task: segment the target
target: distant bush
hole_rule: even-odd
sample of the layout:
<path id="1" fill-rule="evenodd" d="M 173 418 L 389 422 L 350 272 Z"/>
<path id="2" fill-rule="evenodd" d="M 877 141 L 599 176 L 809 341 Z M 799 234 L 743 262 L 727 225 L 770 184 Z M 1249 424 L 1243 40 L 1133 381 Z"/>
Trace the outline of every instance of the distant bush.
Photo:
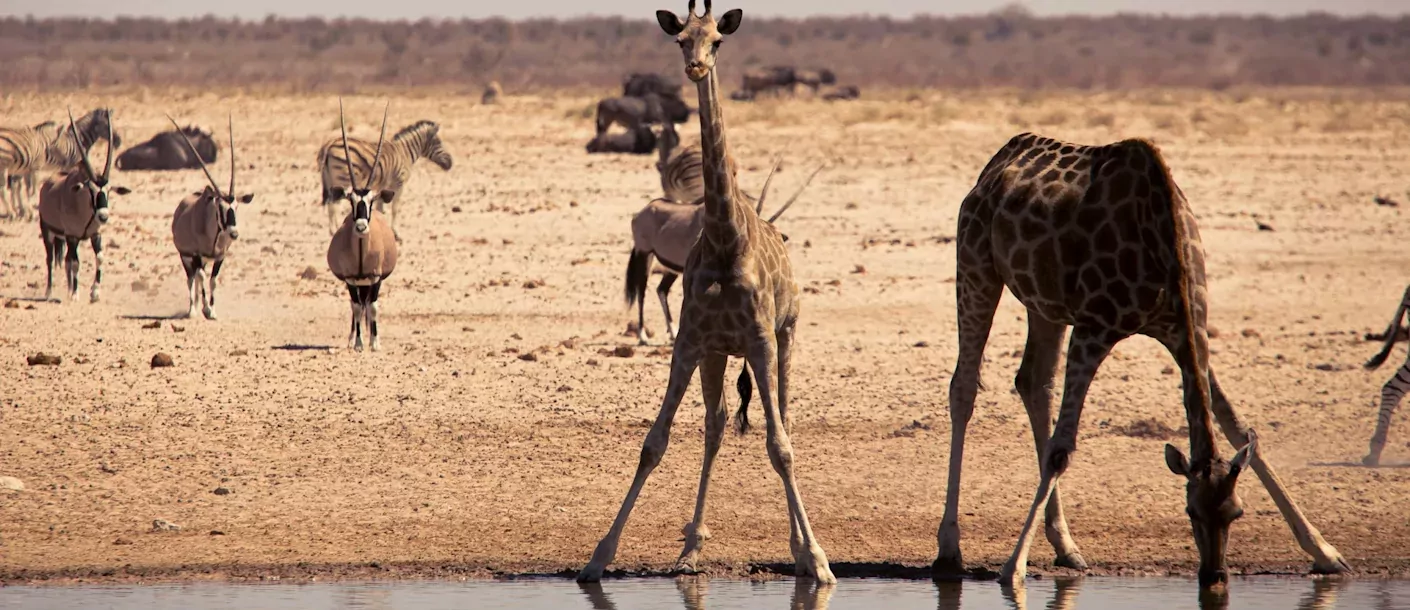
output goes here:
<path id="1" fill-rule="evenodd" d="M 750 19 L 724 49 L 723 77 L 731 90 L 747 68 L 778 64 L 832 68 L 841 82 L 866 87 L 986 87 L 1108 89 L 1143 87 L 1227 88 L 1234 86 L 1381 86 L 1410 84 L 1410 18 L 1341 18 L 1323 14 L 1278 19 L 1267 17 L 1173 17 L 1133 15 L 1037 18 L 1016 4 L 993 14 L 967 17 Z M 358 19 L 281 18 L 247 21 L 216 19 L 38 19 L 9 17 L 0 20 L 0 88 L 25 90 L 101 86 L 257 86 L 336 91 L 367 87 L 461 86 L 476 93 L 490 80 L 500 81 L 508 92 L 566 87 L 617 87 L 625 74 L 639 71 L 680 72 L 680 54 L 651 21 L 610 18 L 507 20 L 431 20 L 382 22 Z"/>

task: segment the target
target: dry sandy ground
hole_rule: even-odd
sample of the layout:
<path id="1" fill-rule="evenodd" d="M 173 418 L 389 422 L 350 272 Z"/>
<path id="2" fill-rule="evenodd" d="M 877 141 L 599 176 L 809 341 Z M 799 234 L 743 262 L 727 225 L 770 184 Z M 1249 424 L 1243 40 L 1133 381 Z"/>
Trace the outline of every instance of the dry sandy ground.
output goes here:
<path id="1" fill-rule="evenodd" d="M 32 123 L 103 103 L 116 108 L 119 128 L 133 143 L 166 126 L 161 112 L 212 127 L 235 113 L 243 187 L 258 193 L 221 279 L 219 321 L 152 321 L 186 310 L 184 278 L 170 240 L 170 215 L 180 197 L 204 183 L 198 172 L 116 174 L 134 193 L 114 204 L 102 303 L 42 303 L 43 256 L 35 225 L 0 222 L 0 295 L 19 306 L 0 311 L 0 475 L 17 476 L 28 490 L 0 495 L 0 582 L 53 578 L 408 577 L 573 570 L 583 565 L 616 511 L 668 379 L 668 348 L 659 345 L 622 358 L 603 353 L 632 343 L 621 295 L 631 215 L 659 191 L 650 156 L 587 156 L 589 95 L 523 96 L 486 108 L 474 96 L 418 92 L 394 100 L 392 129 L 424 117 L 438 121 L 457 165 L 449 173 L 421 165 L 404 194 L 403 259 L 382 292 L 383 352 L 347 351 L 347 295 L 325 269 L 326 233 L 313 160 L 317 143 L 336 132 L 336 98 L 232 96 L 179 92 L 11 96 L 0 103 L 6 122 Z M 776 182 L 785 195 L 825 159 L 832 164 L 782 222 L 805 295 L 794 374 L 794 436 L 801 487 L 818 534 L 841 574 L 866 573 L 874 563 L 925 565 L 934 557 L 949 445 L 947 390 L 955 354 L 953 231 L 958 204 L 987 159 L 1014 133 L 1028 129 L 1087 144 L 1146 134 L 1160 142 L 1203 224 L 1212 289 L 1213 366 L 1307 514 L 1362 573 L 1404 575 L 1410 562 L 1410 467 L 1361 468 L 1380 386 L 1394 367 L 1366 373 L 1358 365 L 1378 348 L 1361 334 L 1383 328 L 1404 287 L 1409 231 L 1404 209 L 1373 205 L 1377 193 L 1410 203 L 1410 95 L 1405 92 L 1265 91 L 1220 94 L 1156 91 L 1117 95 L 897 92 L 849 105 L 804 101 L 727 105 L 726 114 L 745 183 L 756 189 L 775 154 L 788 161 Z M 1163 466 L 1162 439 L 1130 433 L 1137 421 L 1178 428 L 1184 420 L 1172 360 L 1148 339 L 1120 344 L 1092 390 L 1074 465 L 1063 482 L 1073 532 L 1096 571 L 1126 573 L 1189 572 L 1196 560 L 1183 510 L 1183 483 Z M 962 526 L 967 561 L 992 568 L 1008 556 L 1038 474 L 1026 417 L 1010 387 L 1023 343 L 1024 311 L 1007 295 L 997 319 L 967 453 Z M 784 497 L 758 433 L 727 439 L 710 502 L 710 569 L 734 574 L 788 559 Z M 693 503 L 702 443 L 702 407 L 694 390 L 677 419 L 672 449 L 649 483 L 622 543 L 617 567 L 668 569 Z M 1230 560 L 1235 570 L 1301 573 L 1308 565 L 1265 492 L 1251 478 L 1242 485 L 1248 515 L 1235 525 Z M 347 98 L 355 135 L 374 138 L 382 98 Z M 1410 460 L 1410 415 L 1397 422 L 1385 460 L 1403 466 Z M 25 357 L 39 351 L 62 355 L 62 365 L 27 367 Z M 93 258 L 84 246 L 80 299 L 85 302 Z M 175 357 L 173 368 L 148 368 L 159 350 Z M 1052 550 L 1039 540 L 1032 561 L 1046 567 Z M 154 518 L 181 524 L 179 532 L 152 532 Z M 648 324 L 659 332 L 662 318 L 649 294 Z"/>

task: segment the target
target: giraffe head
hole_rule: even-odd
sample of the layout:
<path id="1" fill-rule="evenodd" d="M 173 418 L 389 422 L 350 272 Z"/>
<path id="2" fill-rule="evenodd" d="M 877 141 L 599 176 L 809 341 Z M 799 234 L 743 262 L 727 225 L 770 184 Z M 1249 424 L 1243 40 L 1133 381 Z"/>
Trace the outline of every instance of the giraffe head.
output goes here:
<path id="1" fill-rule="evenodd" d="M 732 34 L 737 30 L 742 20 L 742 9 L 730 9 L 717 21 L 712 15 L 711 0 L 705 0 L 705 11 L 703 15 L 695 15 L 695 0 L 689 0 L 687 19 L 683 22 L 671 11 L 657 10 L 656 15 L 661 28 L 668 34 L 676 37 L 677 44 L 681 47 L 686 65 L 686 74 L 694 83 L 703 80 L 715 67 L 717 51 L 725 36 Z"/>
<path id="2" fill-rule="evenodd" d="M 1251 432 L 1249 442 L 1228 461 L 1218 457 L 1198 459 L 1192 464 L 1180 450 L 1167 443 L 1165 450 L 1166 463 L 1171 471 L 1186 478 L 1187 508 L 1200 558 L 1198 580 L 1202 589 L 1221 588 L 1227 583 L 1226 555 L 1230 525 L 1243 515 L 1242 503 L 1236 492 L 1237 479 L 1248 464 L 1256 448 L 1256 441 Z"/>

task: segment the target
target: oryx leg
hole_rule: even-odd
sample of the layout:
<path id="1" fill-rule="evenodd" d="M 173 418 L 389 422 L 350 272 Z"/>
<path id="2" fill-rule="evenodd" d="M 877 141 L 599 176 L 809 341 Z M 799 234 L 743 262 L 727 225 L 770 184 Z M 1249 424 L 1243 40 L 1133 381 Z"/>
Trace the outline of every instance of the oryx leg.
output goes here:
<path id="1" fill-rule="evenodd" d="M 58 239 L 46 230 L 41 229 L 41 238 L 44 243 L 46 254 L 47 280 L 44 300 L 48 301 L 52 299 L 53 278 L 55 267 L 59 259 L 63 258 L 64 254 L 62 246 L 62 240 Z"/>
<path id="2" fill-rule="evenodd" d="M 100 299 L 100 291 L 103 269 L 102 238 L 101 234 L 95 234 L 90 240 L 95 259 L 95 271 L 93 283 L 90 289 L 90 303 L 97 303 Z"/>
<path id="3" fill-rule="evenodd" d="M 351 307 L 351 324 L 350 333 L 348 339 L 349 348 L 360 352 L 363 347 L 361 328 L 362 316 L 362 311 L 360 293 L 362 287 L 349 284 L 347 286 L 349 292 Z"/>
<path id="4" fill-rule="evenodd" d="M 65 237 L 66 247 L 68 251 L 65 263 L 66 278 L 68 283 L 69 302 L 73 302 L 76 298 L 79 284 L 78 279 L 79 258 L 78 255 L 78 239 Z"/>
<path id="5" fill-rule="evenodd" d="M 673 343 L 675 338 L 675 333 L 671 314 L 668 301 L 669 293 L 678 275 L 669 271 L 665 271 L 662 279 L 657 288 L 657 294 L 662 306 L 664 315 L 668 341 Z"/>
<path id="6" fill-rule="evenodd" d="M 199 257 L 182 254 L 180 258 L 186 277 L 188 292 L 188 309 L 184 316 L 185 318 L 189 318 L 193 316 L 196 308 L 197 290 L 196 285 L 199 276 L 198 271 L 202 264 Z"/>
<path id="7" fill-rule="evenodd" d="M 370 349 L 373 351 L 379 351 L 380 347 L 378 323 L 377 324 L 378 309 L 378 305 L 377 301 L 379 296 L 381 281 L 380 279 L 370 286 L 364 288 L 364 302 L 363 307 L 370 335 Z"/>
<path id="8" fill-rule="evenodd" d="M 215 304 L 215 294 L 217 281 L 217 277 L 223 264 L 223 258 L 219 258 L 214 261 L 208 282 L 209 287 L 207 291 L 203 310 L 203 314 L 207 320 L 216 320 L 217 318 L 214 308 Z"/>

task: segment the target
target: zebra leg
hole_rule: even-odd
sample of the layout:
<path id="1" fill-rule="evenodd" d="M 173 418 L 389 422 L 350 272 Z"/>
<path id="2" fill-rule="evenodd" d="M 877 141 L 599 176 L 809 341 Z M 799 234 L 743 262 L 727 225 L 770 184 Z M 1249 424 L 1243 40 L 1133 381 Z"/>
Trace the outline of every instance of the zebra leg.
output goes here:
<path id="1" fill-rule="evenodd" d="M 56 264 L 58 260 L 64 256 L 62 245 L 62 241 L 53 237 L 48 231 L 41 230 L 41 238 L 44 243 L 46 254 L 47 280 L 44 300 L 48 301 L 52 300 L 53 277 Z"/>
<path id="2" fill-rule="evenodd" d="M 73 302 L 76 298 L 79 284 L 78 279 L 79 262 L 78 251 L 78 240 L 73 238 L 64 238 L 66 242 L 67 251 L 66 266 L 66 277 L 68 284 L 69 302 Z"/>
<path id="3" fill-rule="evenodd" d="M 95 271 L 94 280 L 90 290 L 90 303 L 97 303 L 100 299 L 100 289 L 102 277 L 103 257 L 102 251 L 103 247 L 101 234 L 95 234 L 90 240 L 95 259 Z"/>
<path id="4" fill-rule="evenodd" d="M 381 281 L 379 280 L 370 286 L 365 288 L 364 299 L 364 314 L 366 318 L 370 336 L 370 349 L 375 352 L 380 350 L 379 332 L 377 320 L 378 312 L 378 306 L 377 301 L 379 296 Z"/>
<path id="5" fill-rule="evenodd" d="M 219 258 L 214 261 L 208 283 L 209 287 L 204 300 L 203 314 L 207 320 L 216 320 L 217 318 L 214 308 L 215 304 L 215 294 L 218 275 L 223 263 L 223 258 Z"/>
<path id="6" fill-rule="evenodd" d="M 0 212 L 4 212 L 7 217 L 11 219 L 16 219 L 14 212 L 10 209 L 9 196 L 11 177 L 7 171 L 0 171 Z"/>
<path id="7" fill-rule="evenodd" d="M 1363 464 L 1370 466 L 1375 466 L 1379 465 L 1381 455 L 1387 440 L 1388 431 L 1392 414 L 1401 402 L 1405 394 L 1410 388 L 1410 359 L 1386 382 L 1382 389 L 1381 400 L 1376 427 L 1370 442 L 1369 452 L 1362 460 Z"/>
<path id="8" fill-rule="evenodd" d="M 348 283 L 348 289 L 350 297 L 351 309 L 351 326 L 348 341 L 350 349 L 361 352 L 363 346 L 361 328 L 362 316 L 363 318 L 360 296 L 360 287 Z"/>
<path id="9" fill-rule="evenodd" d="M 662 281 L 658 284 L 657 293 L 662 306 L 665 319 L 665 323 L 668 339 L 673 345 L 675 338 L 675 334 L 673 322 L 668 301 L 669 292 L 678 276 L 672 272 L 665 272 Z"/>

